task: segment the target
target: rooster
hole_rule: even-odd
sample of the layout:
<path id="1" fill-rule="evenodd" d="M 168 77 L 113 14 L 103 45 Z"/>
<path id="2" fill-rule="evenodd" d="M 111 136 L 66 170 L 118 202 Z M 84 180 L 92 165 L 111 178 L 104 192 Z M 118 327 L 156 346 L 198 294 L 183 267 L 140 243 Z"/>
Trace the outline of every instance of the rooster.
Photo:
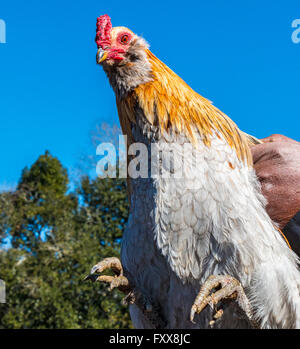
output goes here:
<path id="1" fill-rule="evenodd" d="M 146 161 L 159 163 L 159 174 L 169 172 L 171 176 L 153 175 L 149 168 L 147 178 L 128 178 L 130 213 L 122 241 L 121 259 L 108 258 L 93 267 L 89 278 L 109 283 L 111 289 L 116 287 L 126 293 L 133 325 L 137 328 L 246 328 L 256 326 L 263 328 L 300 328 L 300 273 L 297 267 L 297 257 L 284 240 L 267 214 L 259 183 L 253 168 L 250 146 L 257 140 L 240 131 L 234 122 L 211 103 L 197 93 L 150 51 L 147 42 L 125 27 L 112 27 L 111 20 L 106 14 L 98 18 L 96 40 L 98 48 L 97 61 L 103 68 L 115 93 L 122 133 L 128 137 L 128 147 L 133 143 L 143 144 L 148 151 Z M 165 150 L 171 145 L 173 150 L 171 162 L 164 159 Z M 100 275 L 108 268 L 112 269 L 116 276 Z M 181 176 L 174 176 L 175 168 L 181 169 Z M 184 151 L 187 145 L 189 152 Z"/>

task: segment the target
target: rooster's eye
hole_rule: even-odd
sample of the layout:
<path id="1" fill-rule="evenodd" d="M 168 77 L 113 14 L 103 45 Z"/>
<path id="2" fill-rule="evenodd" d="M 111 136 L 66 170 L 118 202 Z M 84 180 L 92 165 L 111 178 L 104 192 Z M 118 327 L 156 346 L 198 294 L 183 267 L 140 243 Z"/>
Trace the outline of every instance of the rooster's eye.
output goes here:
<path id="1" fill-rule="evenodd" d="M 126 44 L 129 42 L 129 36 L 125 34 L 125 36 L 124 34 L 121 38 L 121 43 L 125 45 Z"/>

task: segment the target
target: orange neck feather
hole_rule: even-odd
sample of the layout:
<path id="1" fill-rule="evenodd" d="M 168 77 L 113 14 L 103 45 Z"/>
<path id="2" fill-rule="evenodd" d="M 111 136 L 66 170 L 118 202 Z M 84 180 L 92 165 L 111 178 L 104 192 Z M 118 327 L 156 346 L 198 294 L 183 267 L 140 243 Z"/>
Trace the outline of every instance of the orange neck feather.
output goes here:
<path id="1" fill-rule="evenodd" d="M 135 122 L 133 108 L 136 101 L 143 110 L 146 117 L 150 124 L 159 125 L 161 132 L 167 131 L 170 126 L 174 127 L 179 132 L 185 132 L 192 143 L 196 144 L 196 138 L 194 132 L 196 126 L 205 145 L 210 146 L 213 133 L 216 132 L 222 135 L 229 145 L 235 150 L 237 155 L 240 160 L 246 162 L 250 167 L 252 164 L 252 158 L 246 137 L 238 128 L 233 121 L 214 106 L 206 99 L 198 94 L 190 87 L 176 74 L 148 50 L 146 50 L 147 56 L 152 68 L 153 81 L 138 86 L 128 97 L 121 101 L 117 101 L 121 125 L 124 133 L 128 135 L 130 140 L 130 128 L 128 124 L 131 121 Z"/>

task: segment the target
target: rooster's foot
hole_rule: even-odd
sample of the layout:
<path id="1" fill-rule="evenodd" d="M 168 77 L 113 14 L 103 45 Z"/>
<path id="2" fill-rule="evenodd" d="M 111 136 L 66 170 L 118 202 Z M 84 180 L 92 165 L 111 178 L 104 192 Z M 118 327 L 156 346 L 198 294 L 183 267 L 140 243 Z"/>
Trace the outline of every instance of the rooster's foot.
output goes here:
<path id="1" fill-rule="evenodd" d="M 148 320 L 148 321 L 152 323 L 154 328 L 165 328 L 165 322 L 160 314 L 158 307 L 154 303 L 151 298 L 147 296 L 142 292 L 132 285 L 131 285 L 129 281 L 123 274 L 123 268 L 121 263 L 119 259 L 115 257 L 111 257 L 103 260 L 94 266 L 93 266 L 89 275 L 84 279 L 87 280 L 103 282 L 110 284 L 109 290 L 113 290 L 115 288 L 126 294 L 125 298 L 123 300 L 123 304 L 127 305 L 131 304 L 135 304 L 142 312 Z M 108 269 L 111 269 L 116 276 L 100 275 L 99 274 Z"/>
<path id="2" fill-rule="evenodd" d="M 253 320 L 253 316 L 250 303 L 239 281 L 236 279 L 228 275 L 211 275 L 204 284 L 201 288 L 197 296 L 191 309 L 190 315 L 190 319 L 193 323 L 195 314 L 199 314 L 208 304 L 213 308 L 223 299 L 232 299 L 236 300 L 239 306 L 243 311 L 253 327 L 257 327 L 257 323 Z M 219 308 L 216 312 L 213 318 L 215 319 L 210 322 L 211 328 L 217 319 L 221 318 L 223 314 L 223 310 Z M 217 287 L 218 290 L 210 295 L 210 292 Z"/>
<path id="3" fill-rule="evenodd" d="M 109 290 L 111 291 L 115 288 L 126 294 L 122 302 L 126 305 L 137 303 L 142 306 L 142 309 L 146 312 L 152 312 L 152 305 L 148 298 L 131 286 L 128 279 L 123 275 L 123 268 L 121 263 L 119 259 L 115 257 L 111 257 L 103 260 L 94 266 L 93 266 L 89 275 L 84 280 L 90 280 L 94 282 L 104 282 L 109 284 Z M 107 269 L 111 269 L 116 276 L 102 275 L 98 275 Z"/>
<path id="4" fill-rule="evenodd" d="M 115 257 L 109 257 L 111 258 L 106 258 L 94 266 L 93 266 L 89 275 L 84 280 L 90 280 L 94 282 L 98 281 L 99 282 L 104 282 L 110 284 L 109 289 L 110 291 L 116 288 L 122 292 L 126 294 L 131 292 L 131 288 L 128 280 L 123 274 L 123 268 L 121 263 L 119 259 Z M 115 275 L 114 276 L 104 275 L 98 275 L 107 269 L 111 269 Z"/>

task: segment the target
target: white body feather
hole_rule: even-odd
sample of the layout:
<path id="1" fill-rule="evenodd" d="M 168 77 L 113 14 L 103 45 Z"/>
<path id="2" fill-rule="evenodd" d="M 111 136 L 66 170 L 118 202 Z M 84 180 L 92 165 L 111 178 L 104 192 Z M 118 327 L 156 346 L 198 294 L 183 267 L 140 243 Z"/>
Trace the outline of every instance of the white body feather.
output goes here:
<path id="1" fill-rule="evenodd" d="M 185 166 L 182 178 L 132 179 L 132 195 L 130 216 L 122 244 L 122 263 L 129 278 L 145 295 L 149 295 L 160 308 L 161 313 L 167 324 L 167 328 L 206 328 L 211 318 L 211 309 L 205 309 L 196 319 L 196 324 L 190 323 L 189 316 L 191 307 L 200 287 L 210 275 L 229 274 L 240 281 L 252 305 L 256 318 L 263 328 L 300 328 L 300 274 L 297 268 L 297 257 L 289 248 L 271 221 L 265 210 L 265 203 L 254 171 L 238 159 L 235 152 L 221 137 L 214 135 L 210 148 L 203 145 L 199 136 L 197 150 L 184 159 L 191 161 L 197 155 L 197 166 Z M 183 158 L 184 144 L 189 142 L 185 135 L 167 134 L 161 136 L 152 131 L 141 114 L 137 123 L 133 128 L 134 141 L 146 143 L 150 152 L 150 144 L 155 140 L 156 146 L 163 151 L 170 143 L 175 144 L 174 161 L 181 162 Z M 245 323 L 236 319 L 233 310 L 228 308 L 218 326 L 226 328 L 239 327 L 248 327 Z M 153 326 L 136 306 L 132 305 L 130 310 L 134 326 L 138 328 L 149 328 Z M 163 170 L 169 170 L 167 161 L 162 161 Z M 191 178 L 194 178 L 194 189 L 191 185 Z"/>

